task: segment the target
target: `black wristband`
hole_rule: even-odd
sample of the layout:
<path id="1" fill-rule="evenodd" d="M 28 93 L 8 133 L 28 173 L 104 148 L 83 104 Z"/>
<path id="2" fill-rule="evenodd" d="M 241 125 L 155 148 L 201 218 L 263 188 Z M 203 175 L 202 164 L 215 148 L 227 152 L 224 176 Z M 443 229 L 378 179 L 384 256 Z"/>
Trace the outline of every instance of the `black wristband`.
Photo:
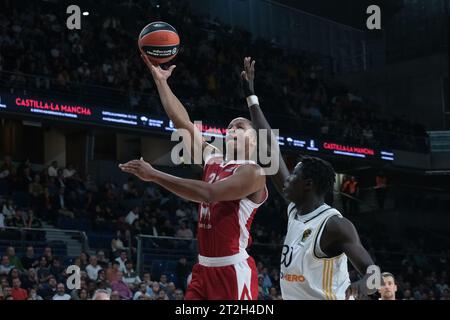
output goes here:
<path id="1" fill-rule="evenodd" d="M 255 90 L 251 90 L 249 81 L 243 80 L 242 83 L 243 90 L 246 98 L 247 97 L 248 97 L 255 94 L 254 91 Z"/>

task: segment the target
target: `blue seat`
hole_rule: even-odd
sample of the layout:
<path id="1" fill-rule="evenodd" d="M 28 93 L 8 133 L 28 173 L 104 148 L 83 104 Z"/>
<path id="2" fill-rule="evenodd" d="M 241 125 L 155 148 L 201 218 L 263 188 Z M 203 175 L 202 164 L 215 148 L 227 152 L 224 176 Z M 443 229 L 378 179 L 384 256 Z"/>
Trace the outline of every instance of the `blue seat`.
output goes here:
<path id="1" fill-rule="evenodd" d="M 152 262 L 151 273 L 157 278 L 159 278 L 166 268 L 166 262 L 161 260 L 156 260 Z"/>
<path id="2" fill-rule="evenodd" d="M 13 192 L 12 197 L 11 197 L 14 202 L 15 203 L 21 206 L 28 206 L 28 205 L 30 202 L 29 194 L 27 192 L 21 191 L 15 191 L 17 192 Z"/>
<path id="3" fill-rule="evenodd" d="M 180 284 L 179 283 L 178 278 L 175 273 L 170 273 L 166 276 L 168 276 L 168 282 L 174 282 L 175 286 L 178 287 L 179 287 Z"/>
<path id="4" fill-rule="evenodd" d="M 74 263 L 75 259 L 74 257 L 65 257 L 63 261 L 61 262 L 65 265 L 64 266 L 72 265 Z"/>
<path id="5" fill-rule="evenodd" d="M 9 193 L 9 189 L 7 183 L 5 179 L 0 179 L 0 194 L 5 195 L 7 195 Z"/>
<path id="6" fill-rule="evenodd" d="M 176 267 L 178 262 L 174 260 L 171 260 L 167 262 L 167 270 L 172 272 L 176 270 Z"/>

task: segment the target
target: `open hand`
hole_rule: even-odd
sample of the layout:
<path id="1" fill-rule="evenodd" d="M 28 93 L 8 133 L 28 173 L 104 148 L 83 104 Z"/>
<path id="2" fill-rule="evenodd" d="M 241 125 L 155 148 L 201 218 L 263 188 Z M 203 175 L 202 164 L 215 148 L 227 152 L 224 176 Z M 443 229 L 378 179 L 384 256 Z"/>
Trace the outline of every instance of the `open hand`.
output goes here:
<path id="1" fill-rule="evenodd" d="M 167 81 L 167 80 L 171 75 L 173 71 L 176 67 L 175 65 L 170 66 L 167 70 L 162 69 L 160 65 L 154 65 L 146 54 L 141 54 L 141 57 L 151 72 L 153 77 L 155 81 Z"/>
<path id="2" fill-rule="evenodd" d="M 364 278 L 360 280 L 352 283 L 351 284 L 347 289 L 345 293 L 346 297 L 346 300 L 349 300 L 350 297 L 353 296 L 355 300 L 369 300 L 368 292 L 365 278 Z"/>
<path id="3" fill-rule="evenodd" d="M 124 164 L 119 164 L 119 168 L 124 172 L 130 173 L 133 174 L 143 181 L 153 181 L 155 177 L 156 170 L 148 163 L 144 161 L 142 157 L 138 160 L 133 160 L 128 162 Z"/>
<path id="4" fill-rule="evenodd" d="M 254 59 L 252 62 L 251 57 L 245 57 L 244 60 L 244 71 L 241 72 L 241 77 L 243 81 L 244 90 L 247 97 L 254 94 L 254 87 L 255 69 L 255 65 L 256 61 Z"/>

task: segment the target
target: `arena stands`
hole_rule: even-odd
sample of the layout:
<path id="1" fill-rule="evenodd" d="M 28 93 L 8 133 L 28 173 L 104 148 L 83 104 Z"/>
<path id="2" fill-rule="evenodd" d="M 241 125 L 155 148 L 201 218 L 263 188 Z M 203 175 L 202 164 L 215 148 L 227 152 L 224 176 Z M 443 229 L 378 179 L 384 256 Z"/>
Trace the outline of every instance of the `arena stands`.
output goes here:
<path id="1" fill-rule="evenodd" d="M 380 113 L 377 105 L 348 88 L 331 80 L 331 73 L 316 56 L 302 52 L 291 55 L 270 43 L 252 37 L 246 32 L 194 14 L 185 1 L 166 1 L 159 14 L 143 0 L 129 1 L 89 1 L 93 8 L 108 7 L 111 16 L 84 21 L 82 33 L 72 33 L 62 27 L 65 9 L 55 2 L 26 2 L 26 10 L 18 11 L 16 6 L 26 0 L 3 0 L 0 15 L 0 89 L 28 94 L 60 96 L 65 99 L 161 115 L 163 111 L 154 86 L 137 50 L 136 37 L 148 22 L 161 18 L 174 24 L 181 32 L 182 50 L 175 62 L 178 66 L 170 83 L 195 118 L 224 125 L 223 113 L 230 117 L 242 115 L 243 102 L 239 79 L 243 56 L 252 55 L 257 61 L 257 90 L 261 93 L 260 100 L 275 127 L 289 128 L 299 134 L 331 138 L 349 143 L 423 152 L 428 151 L 427 133 L 421 125 Z M 104 291 L 113 299 L 182 300 L 196 254 L 195 243 L 197 207 L 151 184 L 145 184 L 133 178 L 101 181 L 70 166 L 62 167 L 57 163 L 32 164 L 26 161 L 19 163 L 7 156 L 0 163 L 0 299 L 63 300 L 87 300 Z M 425 210 L 432 205 L 448 208 L 445 202 L 417 199 L 407 192 L 396 196 L 396 206 L 383 212 L 384 225 L 360 216 L 354 217 L 364 243 L 378 263 L 396 276 L 399 299 L 449 300 L 449 240 L 441 230 L 411 228 L 398 235 L 389 229 L 389 222 L 401 213 L 407 219 L 413 210 Z M 272 189 L 270 200 L 260 210 L 253 224 L 251 253 L 257 260 L 260 299 L 273 300 L 280 299 L 279 274 L 279 259 L 285 231 L 285 205 Z M 82 271 L 80 290 L 70 290 L 66 284 L 68 265 L 78 265 Z M 121 13 L 126 11 L 133 21 L 127 20 Z M 375 211 L 363 213 L 376 215 L 382 213 Z"/>
<path id="2" fill-rule="evenodd" d="M 16 163 L 7 156 L 1 165 L 2 177 L 0 181 L 3 224 L 0 228 L 0 250 L 2 258 L 0 267 L 1 299 L 91 299 L 97 290 L 106 290 L 113 297 L 120 299 L 181 299 L 196 255 L 194 239 L 165 238 L 172 237 L 187 227 L 195 236 L 196 228 L 196 206 L 181 200 L 150 184 L 142 184 L 130 178 L 121 184 L 110 181 L 103 183 L 94 181 L 89 177 L 82 178 L 76 171 L 70 176 L 62 174 L 67 170 L 54 164 L 38 166 L 27 163 Z M 395 274 L 398 287 L 397 297 L 401 299 L 449 299 L 449 238 L 441 231 L 407 227 L 401 235 L 391 231 L 383 215 L 380 222 L 361 216 L 355 218 L 362 240 L 379 265 Z M 263 206 L 252 227 L 253 244 L 249 252 L 257 259 L 260 299 L 280 299 L 279 276 L 278 266 L 285 225 L 283 220 L 284 210 L 281 200 L 274 193 L 271 200 Z M 65 285 L 67 276 L 66 267 L 73 264 L 78 265 L 82 271 L 81 290 L 69 290 Z M 403 206 L 404 214 L 399 210 L 386 212 L 393 215 L 403 214 L 413 220 L 412 209 Z M 58 241 L 51 237 L 51 230 L 66 230 L 65 237 Z M 26 289 L 26 295 L 21 291 L 15 294 L 14 283 L 17 288 Z M 30 218 L 40 223 L 32 223 L 32 229 L 27 229 Z M 75 251 L 71 246 L 72 241 L 81 244 Z M 54 168 L 58 176 L 51 176 Z M 80 230 L 73 234 L 68 229 Z M 356 273 L 352 270 L 351 275 L 356 279 Z"/>
<path id="3" fill-rule="evenodd" d="M 256 85 L 262 103 L 270 116 L 273 127 L 283 128 L 284 132 L 338 139 L 347 143 L 423 152 L 429 151 L 427 134 L 423 126 L 409 122 L 405 117 L 395 117 L 381 114 L 377 105 L 360 96 L 351 89 L 330 80 L 330 71 L 324 67 L 319 59 L 310 54 L 299 52 L 295 55 L 289 54 L 265 41 L 252 38 L 248 32 L 221 24 L 208 18 L 194 15 L 186 1 L 167 1 L 159 11 L 149 5 L 147 1 L 95 1 L 97 10 L 107 4 L 108 11 L 115 14 L 104 18 L 85 20 L 82 33 L 74 33 L 61 27 L 61 12 L 66 12 L 56 3 L 47 3 L 44 16 L 42 4 L 26 2 L 27 12 L 16 10 L 18 1 L 6 1 L 0 14 L 2 29 L 0 36 L 1 53 L 0 58 L 0 87 L 19 92 L 58 95 L 80 102 L 105 104 L 120 108 L 126 107 L 159 115 L 162 111 L 155 88 L 137 50 L 136 38 L 142 28 L 149 22 L 163 17 L 167 21 L 173 21 L 177 29 L 182 30 L 182 49 L 177 60 L 176 76 L 172 77 L 171 82 L 177 94 L 184 102 L 196 119 L 224 125 L 227 119 L 221 118 L 225 109 L 230 118 L 241 115 L 242 99 L 239 77 L 243 57 L 252 54 L 257 61 L 258 75 Z M 125 11 L 136 19 L 129 21 L 121 14 Z M 95 47 L 89 45 L 95 37 Z"/>

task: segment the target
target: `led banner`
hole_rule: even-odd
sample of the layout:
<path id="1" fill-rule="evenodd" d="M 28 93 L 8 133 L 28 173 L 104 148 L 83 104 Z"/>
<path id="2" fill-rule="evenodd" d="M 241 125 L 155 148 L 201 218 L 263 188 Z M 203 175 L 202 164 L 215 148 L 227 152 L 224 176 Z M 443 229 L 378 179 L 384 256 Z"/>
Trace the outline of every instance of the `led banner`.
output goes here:
<path id="1" fill-rule="evenodd" d="M 57 99 L 46 99 L 34 97 L 6 94 L 0 94 L 0 114 L 5 113 L 23 116 L 27 115 L 41 118 L 45 118 L 55 120 L 59 119 L 73 121 L 79 123 L 127 128 L 144 129 L 162 133 L 169 133 L 176 130 L 170 120 L 162 118 L 151 117 L 147 115 L 91 106 L 82 104 L 62 102 Z M 304 138 L 281 136 L 278 138 L 281 148 L 301 149 L 314 153 L 316 152 L 356 158 L 390 161 L 394 161 L 394 153 L 390 151 L 333 142 L 310 138 Z M 204 136 L 224 137 L 226 132 L 226 128 L 202 123 L 197 126 Z"/>

